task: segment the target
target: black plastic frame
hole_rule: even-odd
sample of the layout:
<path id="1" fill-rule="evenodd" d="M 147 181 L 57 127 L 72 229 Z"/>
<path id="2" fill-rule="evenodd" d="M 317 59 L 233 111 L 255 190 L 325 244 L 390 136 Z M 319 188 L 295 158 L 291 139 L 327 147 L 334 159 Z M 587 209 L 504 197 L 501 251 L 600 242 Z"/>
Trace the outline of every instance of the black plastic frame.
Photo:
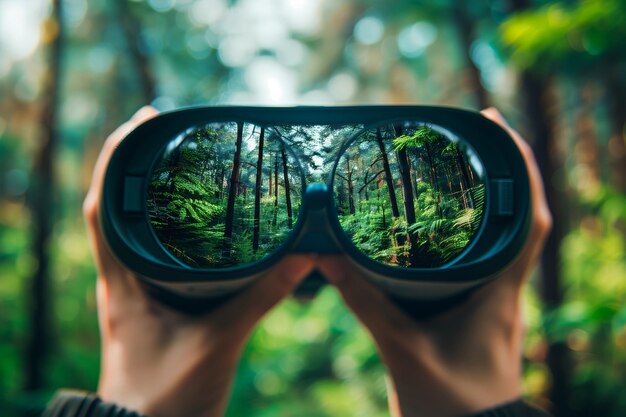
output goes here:
<path id="1" fill-rule="evenodd" d="M 345 252 L 365 274 L 387 291 L 400 297 L 423 300 L 453 297 L 490 279 L 513 260 L 525 242 L 530 222 L 530 190 L 525 163 L 513 139 L 500 126 L 476 112 L 454 108 L 422 106 L 355 106 L 351 107 L 198 107 L 163 113 L 137 127 L 120 144 L 109 161 L 102 191 L 100 215 L 102 228 L 110 248 L 115 256 L 150 285 L 194 298 L 211 298 L 210 291 L 201 291 L 196 296 L 194 287 L 214 282 L 227 284 L 228 288 L 219 294 L 234 292 L 268 269 L 288 252 L 315 251 L 315 238 L 301 246 L 303 226 L 313 211 L 324 211 L 332 233 L 330 239 L 336 246 L 329 249 L 328 240 L 319 243 L 319 253 Z M 192 268 L 173 261 L 154 236 L 147 214 L 145 197 L 152 169 L 168 142 L 182 131 L 194 126 L 216 122 L 245 122 L 267 127 L 284 124 L 363 124 L 367 127 L 395 120 L 408 120 L 440 126 L 468 143 L 483 163 L 486 194 L 483 221 L 469 248 L 451 263 L 435 268 L 402 268 L 386 265 L 370 259 L 358 250 L 341 229 L 331 198 L 333 176 L 340 157 L 350 144 L 350 139 L 337 151 L 325 195 L 322 187 L 317 187 L 314 193 L 303 190 L 302 207 L 293 231 L 282 247 L 260 261 L 238 267 L 211 269 Z M 497 214 L 499 180 L 512 180 L 512 215 Z M 421 284 L 468 284 L 452 286 L 445 296 L 430 296 L 427 288 L 419 297 L 405 293 L 406 285 Z M 306 185 L 303 174 L 302 185 Z M 396 290 L 394 282 L 400 284 Z M 132 182 L 134 189 L 128 189 Z"/>

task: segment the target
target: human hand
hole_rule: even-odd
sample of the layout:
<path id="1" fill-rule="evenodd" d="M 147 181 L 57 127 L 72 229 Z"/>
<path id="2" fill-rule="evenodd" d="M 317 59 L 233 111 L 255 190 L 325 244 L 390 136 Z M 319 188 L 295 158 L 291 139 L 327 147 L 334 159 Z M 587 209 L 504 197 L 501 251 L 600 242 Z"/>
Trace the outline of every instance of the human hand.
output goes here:
<path id="1" fill-rule="evenodd" d="M 149 296 L 136 276 L 114 258 L 106 244 L 99 223 L 99 204 L 106 167 L 115 148 L 132 129 L 158 113 L 152 107 L 144 107 L 118 129 L 106 140 L 95 167 L 92 183 L 83 207 L 84 214 L 98 271 L 97 286 L 98 313 L 102 347 L 100 376 L 98 394 L 102 399 L 153 417 L 183 416 L 188 417 L 205 417 L 222 415 L 226 405 L 231 383 L 241 352 L 252 329 L 264 314 L 292 291 L 299 282 L 312 270 L 314 261 L 303 255 L 292 255 L 285 258 L 254 284 L 208 314 L 196 316 L 182 314 L 161 305 Z"/>
<path id="2" fill-rule="evenodd" d="M 320 259 L 318 267 L 331 283 L 337 287 L 346 303 L 368 329 L 390 374 L 394 389 L 389 394 L 390 408 L 395 416 L 458 417 L 506 403 L 520 397 L 521 359 L 524 331 L 520 300 L 521 290 L 537 261 L 551 227 L 551 216 L 546 202 L 541 176 L 530 147 L 519 135 L 508 126 L 496 109 L 486 109 L 483 114 L 506 129 L 515 141 L 525 160 L 529 175 L 532 203 L 532 222 L 525 246 L 515 260 L 490 283 L 474 292 L 463 304 L 431 319 L 418 322 L 407 316 L 378 289 L 355 270 L 351 263 L 343 256 L 327 256 Z"/>

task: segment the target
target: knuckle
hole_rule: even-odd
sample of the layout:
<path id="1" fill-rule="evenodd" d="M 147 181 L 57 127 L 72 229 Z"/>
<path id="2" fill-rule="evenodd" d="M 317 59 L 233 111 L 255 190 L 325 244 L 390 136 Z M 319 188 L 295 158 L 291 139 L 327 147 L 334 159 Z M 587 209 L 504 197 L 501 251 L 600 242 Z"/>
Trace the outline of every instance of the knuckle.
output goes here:
<path id="1" fill-rule="evenodd" d="M 97 198 L 90 191 L 84 200 L 82 208 L 83 216 L 88 222 L 92 223 L 97 220 L 97 215 L 98 207 Z"/>
<path id="2" fill-rule="evenodd" d="M 550 233 L 553 227 L 553 219 L 550 211 L 547 206 L 544 206 L 538 211 L 537 215 L 536 222 L 539 228 L 546 234 Z"/>

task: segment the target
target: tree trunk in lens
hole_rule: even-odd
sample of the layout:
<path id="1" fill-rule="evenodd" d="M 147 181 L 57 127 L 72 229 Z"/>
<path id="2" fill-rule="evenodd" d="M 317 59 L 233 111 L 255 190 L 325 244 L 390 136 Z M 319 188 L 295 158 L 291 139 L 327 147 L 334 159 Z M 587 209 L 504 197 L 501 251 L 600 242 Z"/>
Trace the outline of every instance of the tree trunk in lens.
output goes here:
<path id="1" fill-rule="evenodd" d="M 131 56 L 137 70 L 142 92 L 143 103 L 150 104 L 156 97 L 156 84 L 154 74 L 152 70 L 148 56 L 142 50 L 140 46 L 143 42 L 140 31 L 141 26 L 138 20 L 131 11 L 128 6 L 128 0 L 123 0 L 118 2 L 117 13 Z"/>
<path id="2" fill-rule="evenodd" d="M 293 225 L 292 210 L 291 197 L 289 180 L 288 173 L 288 167 L 286 153 L 283 145 L 281 145 L 281 155 L 283 167 L 284 187 L 287 212 L 287 220 L 288 228 L 291 229 Z"/>
<path id="3" fill-rule="evenodd" d="M 439 218 L 443 218 L 443 214 L 441 206 L 441 191 L 438 182 L 438 174 L 435 163 L 433 157 L 432 147 L 427 140 L 424 144 L 425 149 L 428 160 L 429 169 L 429 173 L 431 181 L 431 185 L 433 190 L 436 194 L 436 207 Z"/>
<path id="4" fill-rule="evenodd" d="M 479 109 L 483 109 L 490 106 L 489 95 L 482 83 L 480 70 L 472 58 L 471 52 L 475 30 L 475 22 L 468 14 L 467 5 L 470 1 L 454 1 L 452 8 L 452 16 L 458 32 L 463 52 L 467 65 L 469 78 L 470 88 L 476 99 L 476 103 Z"/>
<path id="5" fill-rule="evenodd" d="M 464 196 L 464 200 L 469 199 L 469 206 L 474 209 L 473 199 L 471 193 L 468 192 L 466 197 L 466 192 L 470 190 L 472 187 L 473 180 L 469 177 L 468 168 L 465 163 L 463 156 L 459 148 L 455 146 L 455 157 L 457 168 L 459 174 L 461 190 Z"/>
<path id="6" fill-rule="evenodd" d="M 392 216 L 397 219 L 400 216 L 399 211 L 397 200 L 395 193 L 395 189 L 389 163 L 388 155 L 385 149 L 380 128 L 378 128 L 376 137 L 378 145 L 381 153 L 383 164 L 384 171 L 385 175 L 385 181 L 387 186 L 391 208 Z"/>
<path id="7" fill-rule="evenodd" d="M 382 214 L 382 228 L 385 229 L 386 229 L 387 225 L 386 220 L 385 206 L 384 201 L 382 204 L 381 201 L 381 193 L 379 188 L 377 193 L 378 195 L 378 206 L 380 210 L 381 208 Z M 395 242 L 395 239 L 392 240 Z"/>
<path id="8" fill-rule="evenodd" d="M 25 374 L 24 384 L 27 391 L 39 390 L 44 387 L 43 372 L 51 343 L 52 328 L 50 298 L 50 241 L 53 224 L 51 210 L 54 205 L 55 185 L 53 162 L 58 140 L 58 111 L 63 41 L 62 1 L 52 0 L 52 13 L 49 19 L 52 41 L 47 51 L 49 62 L 42 86 L 41 129 L 40 143 L 33 162 L 30 200 L 33 222 L 32 251 L 37 261 L 33 275 L 29 283 L 28 297 L 29 333 L 24 358 Z"/>
<path id="9" fill-rule="evenodd" d="M 410 257 L 409 261 L 410 265 L 415 266 L 419 264 L 419 258 L 417 237 L 412 235 L 409 231 L 408 228 L 415 223 L 416 217 L 414 203 L 414 198 L 412 189 L 410 167 L 406 150 L 405 148 L 396 152 L 401 177 L 404 205 L 405 219 L 407 224 L 406 237 L 409 243 L 410 249 L 409 255 Z M 402 127 L 395 125 L 394 130 L 396 137 L 402 136 Z"/>
<path id="10" fill-rule="evenodd" d="M 609 112 L 611 123 L 611 136 L 608 147 L 609 153 L 610 177 L 610 182 L 616 190 L 622 194 L 626 194 L 626 88 L 622 81 L 620 72 L 622 67 L 615 58 L 612 58 L 605 68 L 607 73 L 604 79 L 609 108 Z"/>
<path id="11" fill-rule="evenodd" d="M 344 193 L 344 189 L 345 185 L 344 186 L 344 181 L 339 181 L 339 185 L 337 193 L 337 206 L 340 212 L 340 214 L 344 214 L 344 206 L 343 208 L 344 201 L 343 197 Z"/>
<path id="12" fill-rule="evenodd" d="M 351 215 L 355 214 L 355 207 L 353 193 L 354 195 L 354 188 L 352 178 L 352 173 L 350 165 L 350 160 L 349 155 L 350 154 L 346 153 L 346 182 L 348 190 L 348 194 L 349 212 Z"/>
<path id="13" fill-rule="evenodd" d="M 278 155 L 275 155 L 274 162 L 274 208 L 272 226 L 276 226 L 277 225 L 278 203 Z"/>
<path id="14" fill-rule="evenodd" d="M 409 226 L 415 223 L 415 212 L 412 188 L 411 183 L 410 169 L 407 156 L 406 149 L 401 149 L 396 154 L 400 171 L 404 204 L 405 218 Z M 395 133 L 399 136 L 402 134 Z"/>
<path id="15" fill-rule="evenodd" d="M 259 145 L 256 169 L 255 194 L 254 211 L 253 238 L 253 251 L 256 252 L 259 246 L 260 224 L 260 203 L 261 199 L 262 177 L 262 170 L 263 150 L 264 144 L 265 128 L 261 128 L 259 139 Z"/>
<path id="16" fill-rule="evenodd" d="M 272 157 L 273 155 L 270 151 L 269 162 L 269 173 L 268 177 L 269 183 L 268 191 L 268 195 L 270 198 L 273 194 L 273 186 L 272 163 Z"/>
<path id="17" fill-rule="evenodd" d="M 451 194 L 455 191 L 453 191 L 452 179 L 453 175 L 449 165 L 445 164 L 447 165 L 444 167 L 446 179 L 447 189 L 448 187 L 448 193 Z M 461 196 L 464 201 L 464 208 L 467 208 L 467 203 L 464 198 L 463 193 L 461 193 Z"/>
<path id="18" fill-rule="evenodd" d="M 232 247 L 232 239 L 234 219 L 235 205 L 236 198 L 239 185 L 241 158 L 241 154 L 243 130 L 243 123 L 239 122 L 237 125 L 237 132 L 235 148 L 235 152 L 233 160 L 233 165 L 230 180 L 226 212 L 222 257 L 229 258 Z"/>
<path id="19" fill-rule="evenodd" d="M 417 163 L 416 158 L 410 158 L 409 156 L 409 161 L 411 174 L 411 178 L 414 196 L 419 196 L 418 181 L 419 175 L 419 171 Z"/>
<path id="20" fill-rule="evenodd" d="M 226 168 L 222 167 L 220 171 L 220 179 L 219 186 L 220 200 L 223 200 L 225 196 L 225 190 L 226 172 Z"/>
<path id="21" fill-rule="evenodd" d="M 472 168 L 470 163 L 468 161 L 467 164 L 465 166 L 466 169 L 469 174 L 469 177 L 471 181 L 471 188 L 473 188 L 476 186 L 476 182 L 473 169 Z"/>

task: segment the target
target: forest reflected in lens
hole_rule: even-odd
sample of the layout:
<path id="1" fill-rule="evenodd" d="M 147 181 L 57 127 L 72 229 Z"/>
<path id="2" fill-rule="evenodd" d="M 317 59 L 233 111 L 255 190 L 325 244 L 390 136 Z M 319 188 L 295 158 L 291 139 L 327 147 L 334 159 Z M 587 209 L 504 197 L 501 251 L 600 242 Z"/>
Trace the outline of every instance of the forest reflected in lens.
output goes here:
<path id="1" fill-rule="evenodd" d="M 477 157 L 465 143 L 443 129 L 422 123 L 401 121 L 367 129 L 358 134 L 339 160 L 334 179 L 334 195 L 341 226 L 359 250 L 369 257 L 389 265 L 412 268 L 425 268 L 442 266 L 457 257 L 470 243 L 482 221 L 485 202 L 485 189 L 482 177 L 483 169 Z"/>
<path id="2" fill-rule="evenodd" d="M 154 233 L 164 248 L 183 264 L 197 268 L 222 268 L 242 265 L 262 259 L 283 244 L 296 222 L 302 200 L 303 182 L 325 181 L 330 173 L 335 152 L 348 140 L 350 144 L 341 155 L 334 176 L 334 199 L 341 226 L 359 250 L 369 257 L 386 264 L 402 267 L 436 267 L 452 261 L 468 246 L 479 227 L 483 216 L 485 195 L 482 164 L 465 142 L 439 127 L 411 121 L 400 122 L 365 128 L 363 124 L 337 125 L 278 125 L 267 127 L 241 122 L 222 122 L 193 127 L 172 138 L 153 170 L 147 196 L 148 213 Z"/>
<path id="3" fill-rule="evenodd" d="M 153 171 L 147 195 L 148 213 L 153 230 L 164 248 L 177 259 L 188 266 L 200 268 L 221 268 L 241 265 L 261 259 L 283 244 L 294 224 L 301 204 L 302 178 L 299 165 L 287 150 L 277 131 L 242 122 L 224 122 L 195 127 L 178 135 L 170 141 Z"/>

